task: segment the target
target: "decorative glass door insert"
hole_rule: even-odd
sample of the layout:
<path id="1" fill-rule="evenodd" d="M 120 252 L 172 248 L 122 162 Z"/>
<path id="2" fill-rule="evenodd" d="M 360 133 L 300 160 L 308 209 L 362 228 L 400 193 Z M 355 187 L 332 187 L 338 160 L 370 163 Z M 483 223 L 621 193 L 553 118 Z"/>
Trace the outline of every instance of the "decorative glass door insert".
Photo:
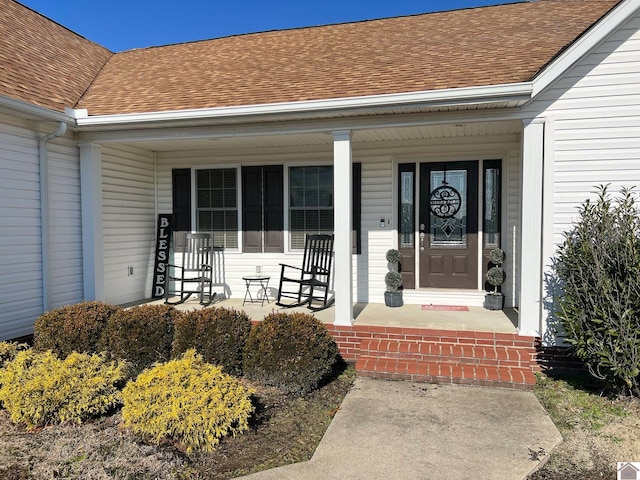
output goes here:
<path id="1" fill-rule="evenodd" d="M 430 219 L 430 246 L 466 246 L 467 242 L 467 170 L 431 170 L 430 175 L 430 182 L 431 190 L 429 199 Z"/>

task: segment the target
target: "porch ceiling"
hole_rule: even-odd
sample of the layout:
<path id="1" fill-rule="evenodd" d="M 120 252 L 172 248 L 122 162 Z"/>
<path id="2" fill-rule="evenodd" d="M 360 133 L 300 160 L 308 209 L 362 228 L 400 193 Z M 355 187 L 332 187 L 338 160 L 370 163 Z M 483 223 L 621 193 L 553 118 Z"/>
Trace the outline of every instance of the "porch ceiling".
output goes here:
<path id="1" fill-rule="evenodd" d="M 329 149 L 333 142 L 333 136 L 328 132 L 323 133 L 274 134 L 274 135 L 237 136 L 185 139 L 178 138 L 140 141 L 132 142 L 121 142 L 152 151 L 161 152 L 192 150 L 225 150 L 317 146 L 326 145 Z M 354 148 L 358 149 L 358 144 L 389 141 L 403 141 L 423 139 L 451 138 L 467 136 L 484 136 L 521 133 L 522 123 L 518 120 L 495 121 L 426 125 L 406 127 L 376 128 L 354 131 L 353 138 Z"/>

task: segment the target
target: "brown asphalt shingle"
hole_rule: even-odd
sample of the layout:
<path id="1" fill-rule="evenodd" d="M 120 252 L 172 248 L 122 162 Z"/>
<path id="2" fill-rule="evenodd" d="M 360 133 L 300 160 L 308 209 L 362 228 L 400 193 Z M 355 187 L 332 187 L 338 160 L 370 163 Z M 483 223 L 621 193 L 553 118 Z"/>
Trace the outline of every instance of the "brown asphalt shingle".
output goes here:
<path id="1" fill-rule="evenodd" d="M 91 42 L 12 0 L 0 0 L 0 94 L 50 109 L 61 111 L 76 104 L 104 64 L 112 54 L 109 50 Z"/>
<path id="2" fill-rule="evenodd" d="M 126 51 L 109 57 L 108 52 L 55 24 L 43 25 L 42 17 L 37 21 L 32 18 L 36 14 L 29 11 L 28 23 L 21 19 L 21 28 L 37 30 L 14 35 L 23 40 L 8 57 L 0 50 L 0 59 L 15 57 L 23 49 L 32 55 L 35 43 L 44 43 L 34 34 L 44 30 L 51 43 L 58 44 L 63 39 L 76 44 L 67 46 L 69 52 L 78 52 L 77 62 L 84 73 L 95 72 L 103 60 L 109 58 L 76 107 L 89 109 L 89 115 L 149 112 L 300 101 L 512 83 L 531 80 L 545 65 L 617 4 L 618 0 L 540 0 L 529 2 L 352 23 L 241 35 L 205 41 Z M 41 62 L 31 66 L 35 74 L 42 69 L 49 81 L 58 80 L 57 88 L 49 90 L 59 104 L 74 99 L 77 89 L 62 95 L 58 87 L 76 75 L 68 70 L 69 62 L 54 68 Z M 4 74 L 0 74 L 0 94 L 18 94 L 47 104 L 47 82 L 37 85 L 27 84 L 23 93 L 17 86 L 25 78 L 18 70 L 8 86 Z M 95 66 L 87 66 L 86 56 L 95 56 Z M 0 5 L 16 6 L 11 0 L 0 0 Z M 12 24 L 3 19 L 2 33 Z M 79 85 L 86 85 L 86 79 L 76 80 Z"/>

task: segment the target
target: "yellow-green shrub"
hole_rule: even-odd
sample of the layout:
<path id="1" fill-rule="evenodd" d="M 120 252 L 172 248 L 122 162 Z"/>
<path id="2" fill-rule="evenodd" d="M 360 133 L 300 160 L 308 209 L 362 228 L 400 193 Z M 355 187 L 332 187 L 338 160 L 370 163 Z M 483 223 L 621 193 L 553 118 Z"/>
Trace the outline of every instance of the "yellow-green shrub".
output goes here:
<path id="1" fill-rule="evenodd" d="M 94 353 L 98 351 L 96 345 L 110 317 L 120 310 L 120 307 L 97 301 L 87 301 L 76 304 L 60 307 L 44 313 L 36 320 L 34 330 L 34 349 L 42 352 L 51 350 L 62 359 L 73 351 L 80 352 Z"/>
<path id="2" fill-rule="evenodd" d="M 152 437 L 157 442 L 163 439 L 171 439 L 180 443 L 185 447 L 187 452 L 194 450 L 211 451 L 222 437 L 230 434 L 235 435 L 248 429 L 248 420 L 253 411 L 250 396 L 253 392 L 245 387 L 236 379 L 222 372 L 222 367 L 204 363 L 201 355 L 190 349 L 179 359 L 160 364 L 141 373 L 134 381 L 130 381 L 122 392 L 123 403 L 122 416 L 126 427 L 137 433 Z"/>
<path id="3" fill-rule="evenodd" d="M 79 423 L 88 418 L 105 413 L 120 403 L 119 387 L 127 379 L 127 367 L 124 362 L 109 362 L 101 355 L 72 352 L 66 359 L 60 361 L 51 351 L 43 352 L 27 350 L 20 352 L 0 370 L 0 401 L 9 413 L 13 422 L 23 424 L 32 429 L 49 424 L 70 422 Z"/>
<path id="4" fill-rule="evenodd" d="M 14 359 L 19 352 L 28 348 L 28 344 L 3 341 L 0 344 L 0 368 L 4 367 L 4 364 Z"/>

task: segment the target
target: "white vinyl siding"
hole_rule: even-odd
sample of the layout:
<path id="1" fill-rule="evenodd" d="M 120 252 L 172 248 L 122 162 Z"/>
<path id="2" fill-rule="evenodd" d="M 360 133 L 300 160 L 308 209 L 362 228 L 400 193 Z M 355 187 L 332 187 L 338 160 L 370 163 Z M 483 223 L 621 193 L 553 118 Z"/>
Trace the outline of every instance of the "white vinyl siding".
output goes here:
<path id="1" fill-rule="evenodd" d="M 610 192 L 616 193 L 624 186 L 640 186 L 640 70 L 640 16 L 637 15 L 581 60 L 549 88 L 529 107 L 543 117 L 549 115 L 554 118 L 554 204 L 553 237 L 556 244 L 562 241 L 562 233 L 570 228 L 577 217 L 577 207 L 587 198 L 593 198 L 596 186 L 611 183 Z"/>
<path id="2" fill-rule="evenodd" d="M 22 122 L 14 116 L 0 113 L 0 167 L 2 171 L 0 178 L 0 339 L 9 339 L 33 333 L 34 322 L 43 311 L 40 191 L 38 139 L 56 129 L 56 123 L 48 124 L 37 131 L 32 130 L 32 126 Z M 80 211 L 79 161 L 74 141 L 70 136 L 55 139 L 47 144 L 49 173 L 50 257 L 50 299 L 52 308 L 67 304 L 76 303 L 82 300 L 82 259 Z"/>
<path id="3" fill-rule="evenodd" d="M 136 301 L 150 297 L 151 291 L 156 225 L 154 172 L 154 158 L 151 152 L 129 147 L 109 146 L 102 149 L 102 165 L 105 301 L 114 304 L 121 304 Z M 128 266 L 133 266 L 133 275 L 128 275 Z"/>
<path id="4" fill-rule="evenodd" d="M 3 116 L 0 120 L 0 165 L 2 172 L 0 181 L 0 339 L 8 339 L 32 332 L 35 319 L 42 313 L 43 304 L 42 293 L 41 235 L 40 222 L 40 194 L 38 144 L 37 133 L 16 125 L 12 119 Z"/>
<path id="5" fill-rule="evenodd" d="M 80 184 L 79 152 L 71 136 L 66 136 L 47 143 L 49 170 L 49 218 L 50 240 L 50 292 L 51 308 L 77 303 L 83 300 L 83 278 L 81 203 Z"/>

